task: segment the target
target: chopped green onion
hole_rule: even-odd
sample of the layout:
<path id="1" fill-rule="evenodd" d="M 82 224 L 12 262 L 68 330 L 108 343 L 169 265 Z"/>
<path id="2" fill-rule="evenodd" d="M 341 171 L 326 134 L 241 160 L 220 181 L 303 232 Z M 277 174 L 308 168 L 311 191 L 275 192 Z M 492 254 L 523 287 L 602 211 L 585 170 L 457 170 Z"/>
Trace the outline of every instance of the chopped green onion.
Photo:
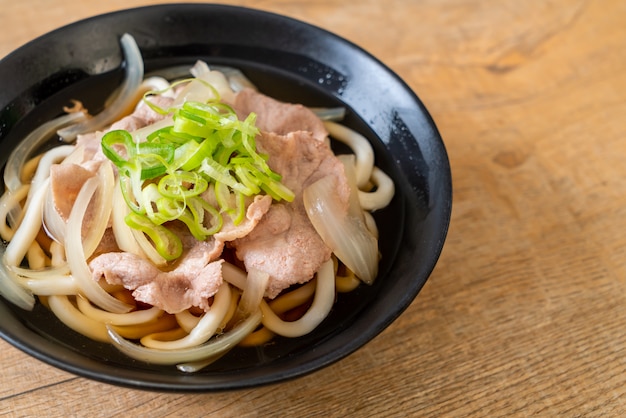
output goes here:
<path id="1" fill-rule="evenodd" d="M 245 199 L 264 192 L 276 200 L 293 201 L 294 193 L 281 183 L 281 176 L 270 169 L 267 163 L 268 156 L 257 152 L 255 138 L 259 133 L 256 123 L 256 116 L 253 112 L 243 121 L 238 119 L 236 113 L 229 105 L 219 102 L 219 95 L 213 86 L 207 84 L 214 92 L 216 99 L 208 102 L 187 101 L 175 108 L 164 109 L 149 101 L 147 97 L 164 92 L 147 92 L 143 100 L 154 110 L 162 114 L 172 114 L 172 125 L 159 129 L 147 136 L 146 142 L 136 142 L 128 131 L 120 130 L 108 132 L 102 137 L 102 152 L 118 169 L 124 199 L 133 212 L 125 219 L 128 225 L 147 234 L 151 239 L 160 255 L 169 261 L 177 258 L 182 250 L 180 239 L 165 226 L 167 222 L 182 221 L 197 240 L 204 240 L 221 230 L 223 224 L 222 213 L 230 216 L 234 224 L 238 226 L 245 218 Z M 207 191 L 214 192 L 219 210 L 211 206 L 201 195 Z"/>
<path id="2" fill-rule="evenodd" d="M 181 240 L 178 236 L 162 225 L 156 225 L 147 218 L 131 211 L 125 218 L 125 222 L 131 227 L 141 231 L 147 235 L 151 239 L 160 255 L 167 260 L 170 261 L 177 259 L 182 253 L 183 249 Z"/>
<path id="3" fill-rule="evenodd" d="M 184 199 L 201 194 L 207 189 L 208 183 L 206 179 L 196 172 L 177 171 L 177 172 L 166 175 L 161 178 L 158 184 L 158 190 L 161 195 L 167 198 L 174 199 Z"/>

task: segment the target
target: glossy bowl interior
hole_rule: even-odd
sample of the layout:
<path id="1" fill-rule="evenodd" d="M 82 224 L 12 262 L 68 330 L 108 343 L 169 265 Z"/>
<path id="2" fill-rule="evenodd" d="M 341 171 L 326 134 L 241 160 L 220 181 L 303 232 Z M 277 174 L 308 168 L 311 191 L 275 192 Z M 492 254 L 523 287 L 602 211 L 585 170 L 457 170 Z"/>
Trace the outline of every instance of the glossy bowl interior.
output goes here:
<path id="1" fill-rule="evenodd" d="M 80 99 L 93 113 L 102 108 L 105 98 L 119 83 L 123 75 L 119 38 L 124 33 L 132 34 L 140 47 L 148 72 L 179 65 L 191 65 L 199 58 L 211 64 L 238 67 L 265 93 L 279 99 L 314 106 L 345 106 L 348 111 L 345 123 L 368 137 L 374 146 L 377 164 L 393 177 L 397 192 L 389 208 L 374 213 L 381 232 L 380 245 L 382 256 L 380 274 L 373 286 L 362 286 L 350 294 L 340 295 L 331 315 L 311 334 L 296 339 L 279 339 L 259 348 L 236 348 L 218 362 L 196 374 L 186 375 L 173 368 L 149 365 L 127 358 L 110 345 L 90 341 L 65 327 L 39 303 L 32 312 L 23 311 L 0 298 L 0 337 L 42 361 L 72 373 L 107 383 L 149 390 L 172 391 L 213 391 L 242 388 L 288 380 L 319 369 L 341 359 L 360 348 L 386 328 L 408 307 L 428 278 L 442 250 L 449 223 L 452 199 L 450 169 L 444 145 L 430 116 L 418 98 L 394 73 L 365 51 L 336 35 L 296 20 L 256 10 L 217 5 L 179 4 L 138 8 L 95 17 L 61 28 L 29 43 L 0 61 L 0 162 L 3 166 L 12 148 L 33 128 L 58 115 L 70 99 Z"/>

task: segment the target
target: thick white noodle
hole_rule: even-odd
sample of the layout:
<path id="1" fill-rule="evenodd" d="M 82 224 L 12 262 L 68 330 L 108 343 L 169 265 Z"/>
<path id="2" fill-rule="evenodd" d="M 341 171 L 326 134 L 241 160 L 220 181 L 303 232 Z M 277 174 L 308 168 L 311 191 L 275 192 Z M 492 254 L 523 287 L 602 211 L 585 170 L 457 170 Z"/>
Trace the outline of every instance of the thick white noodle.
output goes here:
<path id="1" fill-rule="evenodd" d="M 36 270 L 40 269 L 45 268 L 48 262 L 48 258 L 41 247 L 37 241 L 33 241 L 29 247 L 26 255 L 26 259 L 30 267 Z"/>
<path id="2" fill-rule="evenodd" d="M 261 304 L 261 310 L 263 314 L 262 324 L 271 331 L 279 335 L 287 337 L 296 337 L 304 335 L 310 332 L 318 326 L 328 315 L 334 303 L 335 297 L 335 278 L 332 258 L 322 265 L 317 273 L 317 281 L 315 294 L 313 302 L 308 311 L 298 320 L 289 322 L 285 321 L 278 317 L 264 300 Z"/>
<path id="3" fill-rule="evenodd" d="M 372 146 L 367 139 L 360 134 L 338 123 L 330 121 L 325 121 L 324 124 L 331 137 L 344 143 L 350 147 L 356 156 L 356 172 L 357 186 L 361 189 L 366 187 L 370 179 L 374 164 L 374 155 Z"/>
<path id="4" fill-rule="evenodd" d="M 102 323 L 120 326 L 136 325 L 150 322 L 155 320 L 162 316 L 164 312 L 158 308 L 154 307 L 148 309 L 135 311 L 121 314 L 104 311 L 93 306 L 88 300 L 81 296 L 77 296 L 77 304 L 78 308 L 85 316 Z"/>
<path id="5" fill-rule="evenodd" d="M 154 338 L 150 335 L 143 337 L 140 341 L 144 346 L 152 348 L 167 350 L 174 350 L 193 347 L 204 343 L 210 339 L 217 331 L 227 312 L 231 301 L 231 294 L 230 287 L 227 283 L 223 283 L 214 297 L 214 301 L 209 311 L 205 313 L 194 328 L 184 337 L 180 339 L 172 341 L 161 341 Z"/>
<path id="6" fill-rule="evenodd" d="M 67 326 L 77 332 L 97 341 L 108 342 L 106 325 L 102 323 L 86 316 L 73 305 L 66 295 L 52 295 L 48 297 L 48 304 L 52 312 Z"/>
<path id="7" fill-rule="evenodd" d="M 193 362 L 219 355 L 231 349 L 257 327 L 261 321 L 261 313 L 260 310 L 251 315 L 233 329 L 206 343 L 199 346 L 177 350 L 164 350 L 144 347 L 133 343 L 123 338 L 112 328 L 108 326 L 108 333 L 112 343 L 122 352 L 131 357 L 148 363 L 169 365 L 189 362 Z M 184 366 L 178 367 L 182 371 L 195 371 L 189 369 Z"/>
<path id="8" fill-rule="evenodd" d="M 360 190 L 358 191 L 358 195 L 361 206 L 364 210 L 373 211 L 386 207 L 391 201 L 395 193 L 395 187 L 391 178 L 382 170 L 375 166 L 373 169 L 371 177 L 371 181 L 376 187 L 375 191 L 371 192 L 367 192 Z"/>
<path id="9" fill-rule="evenodd" d="M 189 310 L 186 310 L 175 314 L 176 320 L 178 324 L 185 332 L 190 333 L 193 328 L 196 327 L 201 318 L 201 317 L 193 315 Z"/>
<path id="10" fill-rule="evenodd" d="M 281 295 L 270 302 L 268 304 L 274 312 L 280 314 L 304 304 L 307 301 L 314 295 L 317 282 L 316 277 L 296 289 L 295 289 Z"/>

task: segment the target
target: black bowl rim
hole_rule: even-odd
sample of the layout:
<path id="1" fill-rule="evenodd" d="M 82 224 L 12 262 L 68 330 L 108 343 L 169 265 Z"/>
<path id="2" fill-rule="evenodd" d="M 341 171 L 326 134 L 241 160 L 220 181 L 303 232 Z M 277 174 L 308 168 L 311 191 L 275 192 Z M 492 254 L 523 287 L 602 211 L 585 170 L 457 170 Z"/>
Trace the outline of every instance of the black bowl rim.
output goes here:
<path id="1" fill-rule="evenodd" d="M 427 145 L 433 148 L 432 152 L 438 159 L 435 164 L 441 177 L 438 182 L 437 201 L 438 211 L 436 224 L 432 226 L 436 234 L 428 256 L 428 263 L 421 267 L 419 277 L 397 302 L 395 311 L 389 313 L 366 333 L 353 338 L 348 344 L 334 347 L 332 351 L 326 352 L 307 363 L 275 372 L 251 377 L 243 381 L 228 376 L 224 379 L 210 380 L 201 382 L 171 381 L 152 381 L 149 376 L 126 375 L 118 370 L 114 373 L 104 373 L 102 368 L 91 369 L 71 358 L 61 349 L 42 350 L 40 344 L 50 343 L 39 335 L 30 335 L 25 339 L 23 329 L 13 323 L 0 322 L 0 337 L 24 352 L 46 363 L 66 371 L 101 382 L 139 389 L 183 392 L 214 391 L 246 388 L 293 379 L 320 369 L 344 358 L 363 346 L 387 328 L 413 301 L 432 272 L 440 256 L 449 227 L 452 205 L 452 187 L 450 169 L 445 147 L 433 120 L 421 101 L 403 80 L 379 60 L 357 45 L 329 31 L 299 20 L 274 13 L 245 7 L 209 4 L 185 3 L 181 4 L 164 4 L 120 10 L 84 19 L 56 29 L 31 41 L 4 57 L 0 62 L 0 69 L 6 62 L 25 59 L 42 42 L 50 41 L 69 30 L 74 30 L 100 20 L 150 12 L 165 14 L 173 10 L 192 13 L 196 10 L 215 13 L 244 13 L 285 25 L 292 26 L 319 37 L 326 43 L 333 43 L 350 50 L 353 55 L 365 60 L 380 71 L 400 89 L 404 90 L 424 123 L 428 125 L 431 143 Z"/>

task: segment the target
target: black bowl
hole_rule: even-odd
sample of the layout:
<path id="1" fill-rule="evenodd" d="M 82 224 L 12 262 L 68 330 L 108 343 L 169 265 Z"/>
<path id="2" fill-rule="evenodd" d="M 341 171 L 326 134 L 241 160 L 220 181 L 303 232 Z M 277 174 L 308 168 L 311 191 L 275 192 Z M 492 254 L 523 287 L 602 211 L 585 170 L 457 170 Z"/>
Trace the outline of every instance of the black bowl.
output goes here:
<path id="1" fill-rule="evenodd" d="M 445 149 L 434 123 L 422 103 L 402 80 L 375 58 L 353 44 L 329 32 L 283 16 L 239 7 L 193 4 L 178 4 L 138 8 L 98 16 L 58 29 L 27 44 L 0 61 L 0 151 L 2 167 L 13 147 L 34 127 L 60 114 L 61 107 L 76 97 L 93 112 L 100 110 L 107 95 L 120 83 L 123 73 L 119 39 L 124 32 L 132 34 L 141 49 L 148 71 L 203 60 L 212 64 L 239 67 L 262 91 L 281 100 L 303 103 L 310 106 L 345 106 L 348 111 L 345 123 L 371 139 L 378 165 L 392 176 L 398 191 L 389 207 L 374 214 L 381 230 L 380 245 L 382 258 L 379 276 L 373 286 L 363 285 L 353 292 L 340 297 L 330 316 L 315 331 L 301 338 L 277 340 L 260 348 L 236 348 L 215 364 L 196 374 L 184 374 L 171 367 L 153 366 L 127 358 L 110 345 L 93 342 L 69 330 L 38 303 L 32 312 L 23 311 L 0 298 L 0 336 L 10 343 L 43 362 L 84 377 L 132 388 L 166 391 L 212 391 L 249 387 L 287 380 L 320 369 L 354 352 L 384 330 L 409 306 L 427 280 L 442 250 L 451 214 L 451 173 Z"/>

